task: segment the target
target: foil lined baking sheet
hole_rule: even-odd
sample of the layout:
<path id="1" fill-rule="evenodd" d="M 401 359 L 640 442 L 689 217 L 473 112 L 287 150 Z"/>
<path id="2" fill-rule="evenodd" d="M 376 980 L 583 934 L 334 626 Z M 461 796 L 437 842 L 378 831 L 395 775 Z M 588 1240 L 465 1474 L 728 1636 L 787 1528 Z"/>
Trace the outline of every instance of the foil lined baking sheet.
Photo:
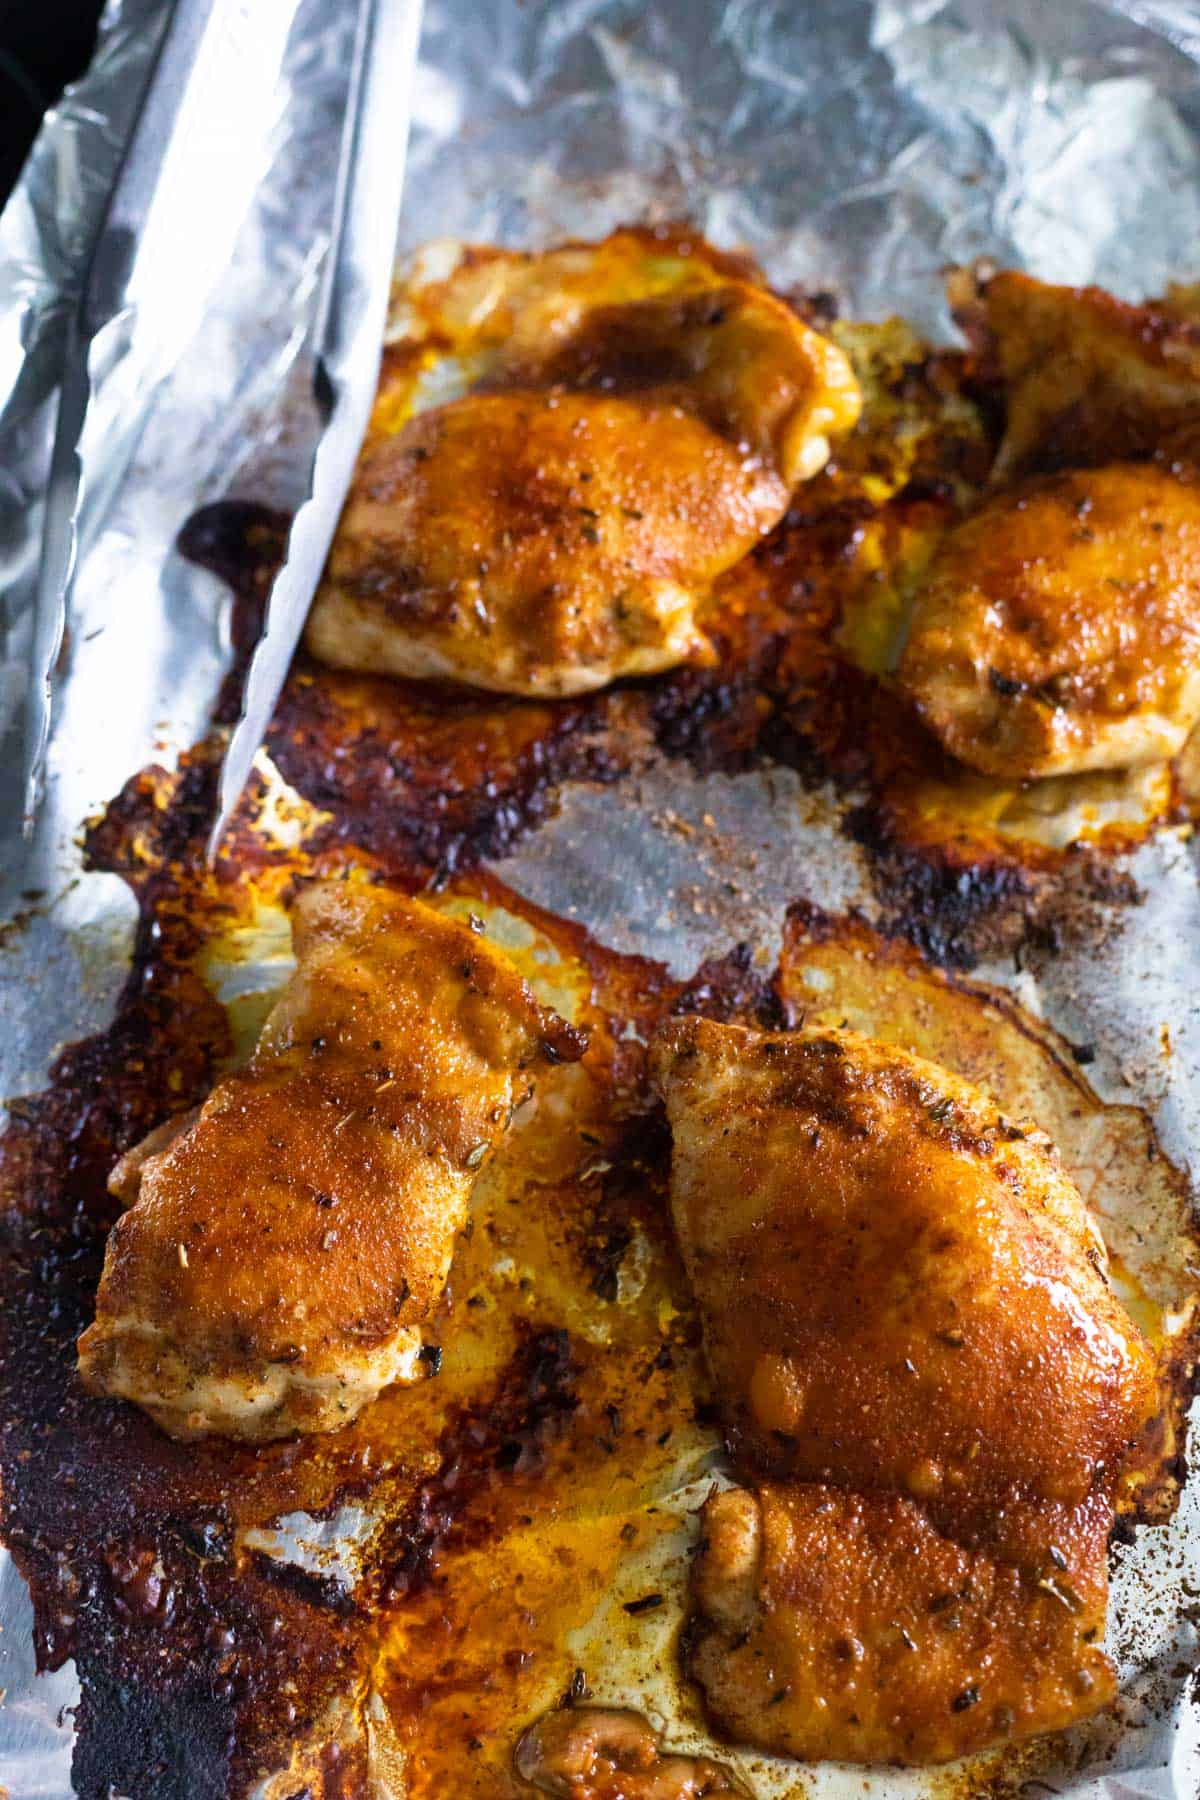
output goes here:
<path id="1" fill-rule="evenodd" d="M 444 235 L 523 245 L 596 234 L 629 219 L 688 217 L 719 244 L 748 246 L 777 283 L 832 289 L 853 315 L 902 313 L 935 336 L 951 334 L 939 271 L 979 255 L 1135 297 L 1200 272 L 1200 20 L 1189 0 L 829 1 L 433 0 L 426 15 L 402 247 Z M 14 724 L 22 703 L 31 589 L 62 326 L 165 8 L 148 0 L 114 0 L 94 68 L 48 122 L 0 230 L 0 733 L 6 732 L 0 869 L 6 914 L 21 919 L 0 950 L 0 1093 L 39 1087 L 54 1046 L 104 1024 L 123 974 L 134 907 L 117 880 L 79 870 L 77 827 L 148 760 L 167 761 L 201 734 L 227 655 L 227 598 L 215 579 L 177 556 L 174 535 L 195 506 L 235 490 L 285 507 L 295 494 L 296 355 L 313 303 L 333 178 L 349 22 L 337 0 L 226 4 L 193 105 L 195 123 L 162 193 L 163 237 L 102 380 L 84 451 L 88 506 L 55 707 L 47 801 L 32 848 L 20 846 Z M 503 863 L 504 880 L 535 902 L 586 922 L 605 943 L 657 957 L 682 974 L 742 939 L 774 955 L 787 902 L 804 897 L 833 910 L 874 904 L 857 851 L 835 830 L 835 803 L 784 771 L 702 777 L 662 765 L 612 790 L 570 784 L 556 814 Z M 1088 1073 L 1102 1097 L 1149 1107 L 1171 1157 L 1200 1168 L 1200 1025 L 1190 972 L 1200 959 L 1200 901 L 1190 843 L 1167 831 L 1133 859 L 1145 902 L 1122 916 L 1100 959 L 1088 949 L 982 972 L 1098 1056 Z M 1191 1800 L 1200 1789 L 1197 1631 L 1187 1604 L 1200 1590 L 1200 1497 L 1192 1484 L 1173 1523 L 1116 1550 L 1112 1612 L 1124 1693 L 1120 1716 L 1067 1745 L 1050 1790 L 1101 1800 Z M 0 1564 L 0 1783 L 18 1800 L 69 1795 L 71 1673 L 34 1677 L 24 1590 L 7 1560 Z M 935 1778 L 827 1770 L 804 1778 L 804 1793 L 928 1794 Z M 671 1682 L 616 1659 L 601 1695 L 669 1714 Z M 666 814 L 717 821 L 717 841 L 657 825 Z M 753 1775 L 763 1796 L 795 1791 L 791 1768 Z M 683 1567 L 688 1497 L 682 1492 L 680 1537 L 661 1551 Z M 186 259 L 173 255 L 169 221 L 189 231 Z M 747 878 L 730 883 L 730 861 L 745 852 Z M 734 885 L 736 905 L 702 903 Z"/>

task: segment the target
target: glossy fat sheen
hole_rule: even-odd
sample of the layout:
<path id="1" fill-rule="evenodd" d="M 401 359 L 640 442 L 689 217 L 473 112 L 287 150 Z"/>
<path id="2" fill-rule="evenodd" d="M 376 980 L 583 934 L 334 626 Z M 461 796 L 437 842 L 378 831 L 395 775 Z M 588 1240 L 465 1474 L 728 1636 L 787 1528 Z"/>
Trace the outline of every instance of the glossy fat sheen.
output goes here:
<path id="1" fill-rule="evenodd" d="M 575 1057 L 580 1045 L 562 1021 L 544 1013 L 507 959 L 466 927 L 379 888 L 328 882 L 304 893 L 295 912 L 297 971 L 266 1025 L 248 1067 L 218 1084 L 195 1120 L 146 1157 L 136 1151 L 113 1171 L 113 1190 L 134 1202 L 110 1233 L 94 1323 L 79 1341 L 80 1372 L 89 1390 L 135 1400 L 176 1437 L 223 1434 L 255 1440 L 332 1428 L 347 1421 L 384 1386 L 419 1374 L 420 1326 L 438 1300 L 478 1167 L 528 1088 L 539 1053 Z"/>
<path id="2" fill-rule="evenodd" d="M 1010 477 L 1031 467 L 1104 463 L 1124 456 L 1159 451 L 1176 433 L 1188 438 L 1200 423 L 1200 326 L 1177 308 L 1162 301 L 1132 306 L 1095 287 L 1079 289 L 1043 283 L 1018 271 L 1004 271 L 987 282 L 982 298 L 983 316 L 1005 384 L 1006 429 L 996 465 L 996 477 Z"/>
<path id="3" fill-rule="evenodd" d="M 735 1636 L 717 1600 L 726 1553 L 698 1568 L 696 1663 L 714 1718 L 753 1742 L 793 1753 L 877 1761 L 942 1759 L 1005 1737 L 1048 1730 L 1095 1709 L 1112 1685 L 1088 1642 L 1102 1630 L 1112 1492 L 1133 1440 L 1155 1404 L 1150 1352 L 1107 1286 L 1104 1251 L 1078 1194 L 1040 1133 L 1000 1119 L 984 1095 L 940 1068 L 849 1031 L 773 1035 L 687 1018 L 660 1033 L 653 1060 L 673 1132 L 672 1215 L 703 1319 L 706 1349 L 740 1467 L 752 1477 L 831 1488 L 831 1512 L 796 1488 L 770 1502 L 824 1541 L 820 1595 L 804 1598 L 799 1568 L 778 1579 L 754 1629 L 789 1650 L 792 1677 L 775 1680 L 771 1656 L 724 1661 Z M 834 1679 L 842 1643 L 887 1631 L 884 1617 L 870 1624 L 873 1591 L 886 1611 L 906 1578 L 918 1608 L 929 1566 L 955 1568 L 957 1558 L 980 1593 L 978 1622 L 864 1722 L 865 1692 Z M 1048 1646 L 1021 1699 L 1010 1682 L 1024 1639 Z M 926 1545 L 909 1564 L 891 1542 L 901 1529 Z M 955 1708 L 956 1695 L 976 1685 L 981 1699 Z M 1068 1599 L 1038 1585 L 1049 1578 Z"/>
<path id="4" fill-rule="evenodd" d="M 1014 779 L 1141 765 L 1175 755 L 1200 717 L 1200 484 L 1195 477 L 1148 464 L 1121 463 L 1033 479 L 997 495 L 949 533 L 935 554 L 917 596 L 898 678 L 946 749 L 985 774 Z"/>
<path id="5" fill-rule="evenodd" d="M 843 354 L 766 291 L 744 281 L 715 282 L 698 258 L 695 291 L 625 300 L 588 306 L 568 284 L 557 316 L 550 296 L 536 285 L 528 302 L 538 321 L 538 336 L 523 327 L 519 290 L 513 302 L 510 343 L 490 356 L 484 388 L 409 420 L 395 435 L 374 441 L 361 462 L 307 630 L 312 653 L 337 666 L 422 678 L 442 678 L 500 692 L 544 696 L 572 695 L 707 655 L 695 608 L 713 583 L 780 520 L 795 485 L 818 471 L 829 454 L 829 435 L 854 425 L 861 401 Z"/>

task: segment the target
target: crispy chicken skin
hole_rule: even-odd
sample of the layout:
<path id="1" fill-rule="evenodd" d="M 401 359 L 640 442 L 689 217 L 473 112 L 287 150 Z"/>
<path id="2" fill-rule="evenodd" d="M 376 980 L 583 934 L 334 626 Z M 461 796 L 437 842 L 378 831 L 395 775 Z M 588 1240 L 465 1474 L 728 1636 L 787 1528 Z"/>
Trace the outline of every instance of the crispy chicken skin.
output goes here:
<path id="1" fill-rule="evenodd" d="M 441 1294 L 477 1171 L 529 1086 L 538 1057 L 574 1059 L 582 1046 L 570 1027 L 542 1010 L 507 959 L 466 927 L 380 888 L 339 883 L 315 885 L 300 898 L 294 918 L 298 968 L 268 1020 L 248 1066 L 218 1083 L 196 1118 L 145 1159 L 137 1149 L 113 1171 L 112 1189 L 133 1202 L 110 1234 L 93 1323 L 79 1341 L 79 1370 L 89 1391 L 133 1399 L 172 1435 L 186 1438 L 215 1433 L 253 1441 L 338 1427 L 391 1382 L 416 1378 L 423 1322 Z"/>
<path id="2" fill-rule="evenodd" d="M 656 1733 L 640 1714 L 622 1709 L 582 1706 L 551 1711 L 525 1732 L 518 1743 L 514 1760 L 518 1775 L 538 1791 L 571 1800 L 739 1800 L 745 1793 L 725 1767 L 707 1758 L 673 1754 L 663 1749 Z"/>
<path id="3" fill-rule="evenodd" d="M 1090 1714 L 1113 1690 L 1101 1653 L 1113 1492 L 1131 1444 L 1156 1403 L 1151 1353 L 1108 1287 L 1103 1245 L 1044 1135 L 1003 1120 L 982 1093 L 938 1067 L 847 1030 L 772 1035 L 690 1018 L 671 1023 L 657 1038 L 653 1064 L 673 1132 L 672 1213 L 703 1323 L 708 1358 L 738 1466 L 767 1485 L 733 1503 L 712 1501 L 695 1578 L 696 1623 L 690 1660 L 715 1721 L 740 1737 L 796 1755 L 875 1761 L 936 1761 Z M 897 1615 L 923 1618 L 921 1670 L 894 1658 Z M 964 1630 L 930 1638 L 944 1591 L 969 1607 Z M 731 1531 L 753 1545 L 735 1555 Z"/>
<path id="4" fill-rule="evenodd" d="M 1200 716 L 1200 478 L 1150 464 L 1124 463 L 1033 478 L 995 495 L 948 533 L 935 553 L 914 601 L 910 630 L 899 668 L 899 681 L 945 748 L 980 772 L 1013 780 L 1098 769 L 1121 769 L 1164 759 L 1178 752 Z"/>
<path id="5" fill-rule="evenodd" d="M 513 315 L 511 344 L 493 355 L 474 392 L 418 415 L 368 446 L 360 464 L 307 629 L 312 654 L 336 666 L 541 697 L 573 695 L 709 654 L 695 611 L 714 581 L 778 522 L 796 485 L 824 465 L 831 434 L 854 426 L 859 394 L 845 356 L 770 293 L 744 280 L 709 280 L 695 290 L 587 307 L 568 290 L 557 318 L 545 292 L 537 291 L 538 338 Z"/>
<path id="6" fill-rule="evenodd" d="M 1171 300 L 1129 305 L 1100 289 L 1048 285 L 1017 271 L 1005 271 L 986 281 L 977 307 L 968 297 L 965 310 L 985 327 L 1006 390 L 1006 429 L 994 472 L 999 480 L 1032 470 L 1102 463 L 1157 452 L 1178 432 L 1187 437 L 1200 422 L 1200 324 Z"/>

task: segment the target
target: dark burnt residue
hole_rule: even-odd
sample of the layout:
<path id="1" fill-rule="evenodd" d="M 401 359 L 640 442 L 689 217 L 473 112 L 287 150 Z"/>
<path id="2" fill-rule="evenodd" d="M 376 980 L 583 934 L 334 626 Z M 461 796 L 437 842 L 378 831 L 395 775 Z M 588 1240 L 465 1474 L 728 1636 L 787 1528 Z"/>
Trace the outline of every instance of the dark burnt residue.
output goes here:
<path id="1" fill-rule="evenodd" d="M 764 689 L 781 656 L 782 642 L 778 640 L 761 645 L 753 665 L 741 668 L 727 663 L 719 671 L 684 668 L 663 677 L 650 704 L 650 723 L 659 746 L 669 755 L 686 759 L 698 773 L 734 773 L 757 766 L 768 752 L 764 713 Z"/>
<path id="2" fill-rule="evenodd" d="M 851 810 L 847 820 L 849 834 L 869 853 L 885 929 L 906 938 L 937 963 L 966 969 L 990 951 L 998 953 L 1030 939 L 1040 948 L 1058 948 L 1058 928 L 1044 915 L 1055 894 L 1055 884 L 1044 872 L 996 855 L 931 854 L 906 843 L 878 804 L 867 802 Z"/>
<path id="3" fill-rule="evenodd" d="M 564 1329 L 523 1327 L 518 1347 L 497 1388 L 458 1414 L 440 1435 L 438 1469 L 423 1481 L 398 1519 L 388 1525 L 376 1579 L 378 1590 L 385 1603 L 419 1592 L 435 1578 L 439 1559 L 446 1548 L 484 1539 L 495 1530 L 490 1502 L 499 1483 L 537 1478 L 544 1468 L 548 1448 L 564 1434 L 580 1404 L 575 1388 L 578 1369 L 569 1335 Z"/>
<path id="4" fill-rule="evenodd" d="M 267 749 L 286 780 L 331 819 L 311 840 L 314 848 L 340 843 L 366 846 L 384 869 L 440 878 L 505 853 L 553 809 L 557 787 L 569 777 L 608 782 L 623 773 L 628 761 L 617 744 L 602 735 L 604 701 L 540 705 L 517 701 L 491 700 L 399 682 L 344 676 L 299 661 L 292 672 L 268 734 Z"/>
<path id="5" fill-rule="evenodd" d="M 870 853 L 881 910 L 879 923 L 887 933 L 905 938 L 936 963 L 967 970 L 981 959 L 1023 949 L 1055 954 L 1067 939 L 1099 931 L 1102 908 L 1137 904 L 1141 892 L 1130 874 L 1107 858 L 1080 846 L 1053 858 L 1019 861 L 990 851 L 973 855 L 954 845 L 933 850 L 906 842 L 883 808 L 868 803 L 852 809 L 847 818 L 848 833 Z"/>
<path id="6" fill-rule="evenodd" d="M 316 1700 L 358 1652 L 353 1622 L 265 1580 L 252 1560 L 237 1568 L 191 1561 L 173 1545 L 170 1534 L 150 1519 L 140 1537 L 128 1536 L 92 1564 L 81 1588 L 74 1646 L 83 1692 L 73 1778 L 82 1800 L 119 1793 L 165 1796 L 240 1792 L 255 1766 L 246 1762 L 245 1714 L 253 1708 L 258 1736 L 255 1755 L 272 1750 L 285 1761 L 288 1736 L 313 1715 Z"/>
<path id="7" fill-rule="evenodd" d="M 674 1014 L 697 1014 L 716 1021 L 755 1024 L 765 1029 L 778 1029 L 784 1024 L 771 971 L 762 969 L 756 962 L 752 946 L 743 941 L 722 957 L 706 960 L 680 989 L 670 1007 Z"/>
<path id="8" fill-rule="evenodd" d="M 323 1496 L 341 1451 L 336 1446 L 298 1460 L 294 1443 L 255 1452 L 219 1443 L 185 1446 L 164 1437 L 137 1409 L 84 1396 L 75 1375 L 75 1340 L 90 1320 L 106 1234 L 118 1209 L 105 1184 L 115 1160 L 157 1123 L 202 1101 L 230 1047 L 226 1018 L 192 968 L 205 928 L 201 849 L 213 796 L 214 763 L 202 754 L 173 778 L 151 771 L 134 779 L 87 835 L 92 864 L 122 872 L 140 903 L 131 968 L 110 1029 L 59 1054 L 44 1093 L 16 1100 L 0 1148 L 0 1470 L 5 1538 L 32 1590 L 39 1667 L 54 1668 L 73 1655 L 82 1685 L 73 1781 L 81 1800 L 105 1800 L 114 1792 L 183 1800 L 245 1791 L 257 1772 L 253 1759 L 285 1748 L 362 1651 L 351 1625 L 303 1593 L 287 1592 L 234 1550 L 237 1528 Z"/>
<path id="9" fill-rule="evenodd" d="M 291 1591 L 312 1606 L 348 1617 L 357 1614 L 359 1610 L 354 1593 L 337 1576 L 307 1569 L 295 1563 L 255 1550 L 252 1560 L 257 1573 L 266 1581 L 280 1588 Z"/>

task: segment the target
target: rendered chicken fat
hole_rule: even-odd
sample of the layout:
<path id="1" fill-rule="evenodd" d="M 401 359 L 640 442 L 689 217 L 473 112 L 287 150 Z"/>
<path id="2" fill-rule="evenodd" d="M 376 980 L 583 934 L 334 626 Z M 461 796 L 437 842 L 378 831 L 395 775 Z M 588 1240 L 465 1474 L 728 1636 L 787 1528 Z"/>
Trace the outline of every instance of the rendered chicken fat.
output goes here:
<path id="1" fill-rule="evenodd" d="M 384 1387 L 419 1374 L 420 1326 L 439 1298 L 478 1168 L 529 1085 L 538 1055 L 573 1060 L 582 1046 L 570 1027 L 541 1009 L 508 960 L 464 926 L 381 889 L 332 883 L 309 890 L 296 908 L 297 971 L 266 1025 L 248 1067 L 220 1082 L 194 1120 L 117 1166 L 113 1187 L 133 1203 L 110 1234 L 94 1323 L 79 1340 L 79 1367 L 89 1390 L 134 1400 L 173 1435 L 262 1439 L 341 1426 Z"/>

